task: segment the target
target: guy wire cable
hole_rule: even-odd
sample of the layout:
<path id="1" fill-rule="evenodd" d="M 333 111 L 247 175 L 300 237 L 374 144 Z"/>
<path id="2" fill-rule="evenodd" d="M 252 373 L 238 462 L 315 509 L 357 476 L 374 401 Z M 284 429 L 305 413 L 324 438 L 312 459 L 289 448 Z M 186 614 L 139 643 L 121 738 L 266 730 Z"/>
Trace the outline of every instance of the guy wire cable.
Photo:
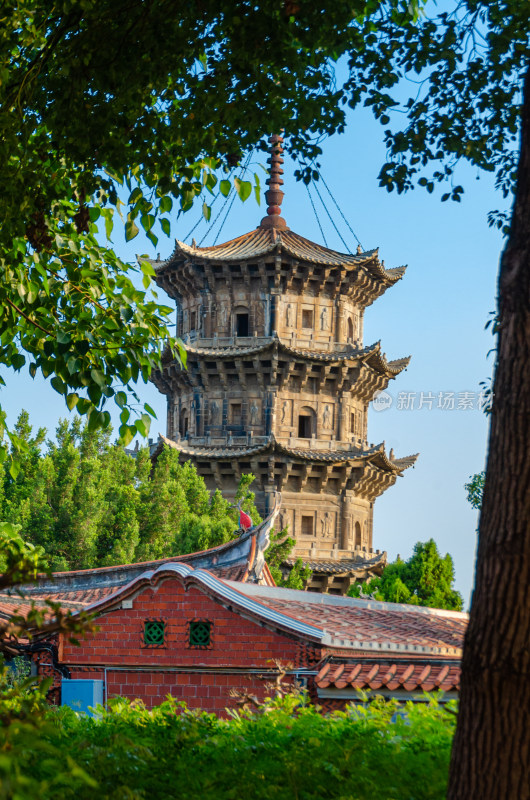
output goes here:
<path id="1" fill-rule="evenodd" d="M 314 186 L 316 192 L 319 198 L 330 221 L 346 250 L 348 252 L 350 252 L 350 249 L 348 245 L 345 241 L 341 234 L 330 213 L 319 191 L 316 180 Z"/>
<path id="2" fill-rule="evenodd" d="M 221 233 L 228 216 L 234 203 L 237 192 L 235 192 L 233 186 L 227 198 L 227 202 L 233 191 L 233 196 L 224 218 L 214 240 L 213 245 L 215 245 Z M 245 173 L 247 169 L 255 149 L 252 149 L 249 153 L 242 167 L 240 173 L 238 177 L 241 178 Z M 201 242 L 204 241 L 205 236 Z"/>
<path id="3" fill-rule="evenodd" d="M 327 190 L 333 202 L 351 233 L 357 242 L 361 247 L 364 251 L 364 247 L 352 228 L 348 220 L 342 211 L 331 191 L 324 178 L 317 168 L 317 172 L 324 186 Z"/>
<path id="4" fill-rule="evenodd" d="M 183 241 L 186 242 L 186 241 L 203 221 L 207 222 L 206 221 L 202 212 L 200 216 L 196 223 L 184 238 Z M 213 221 L 212 225 L 214 225 L 222 211 L 229 197 L 226 197 L 221 209 Z M 220 195 L 218 192 L 214 197 L 210 207 L 212 208 Z M 232 168 L 228 175 L 228 179 L 230 179 L 235 168 Z"/>
<path id="5" fill-rule="evenodd" d="M 313 199 L 309 188 L 309 184 L 305 184 L 310 201 L 318 225 L 324 241 L 326 248 L 328 245 L 319 217 L 317 213 Z"/>

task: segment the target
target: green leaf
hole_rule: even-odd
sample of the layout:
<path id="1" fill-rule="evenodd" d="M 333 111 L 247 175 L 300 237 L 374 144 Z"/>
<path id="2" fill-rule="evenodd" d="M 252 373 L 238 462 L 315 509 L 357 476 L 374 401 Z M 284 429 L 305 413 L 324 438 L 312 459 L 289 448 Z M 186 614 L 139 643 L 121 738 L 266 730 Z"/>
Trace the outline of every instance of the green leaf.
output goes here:
<path id="1" fill-rule="evenodd" d="M 160 220 L 160 224 L 163 232 L 169 237 L 171 234 L 171 228 L 170 221 L 166 218 L 161 218 Z"/>
<path id="2" fill-rule="evenodd" d="M 221 180 L 219 186 L 220 191 L 223 196 L 227 197 L 230 192 L 231 188 L 231 183 L 227 180 Z"/>
<path id="3" fill-rule="evenodd" d="M 151 406 L 149 404 L 145 403 L 144 404 L 144 408 L 153 418 L 157 419 L 157 416 L 155 412 Z"/>
<path id="4" fill-rule="evenodd" d="M 250 196 L 252 191 L 252 184 L 248 181 L 243 181 L 238 178 L 234 178 L 234 184 L 235 188 L 238 195 L 243 202 L 247 200 Z"/>
<path id="5" fill-rule="evenodd" d="M 166 195 L 161 198 L 159 205 L 159 210 L 161 214 L 170 213 L 173 207 L 173 203 L 172 198 L 168 195 Z"/>
<path id="6" fill-rule="evenodd" d="M 77 410 L 81 415 L 85 415 L 92 407 L 92 403 L 86 398 L 81 397 L 77 404 Z"/>
<path id="7" fill-rule="evenodd" d="M 26 362 L 25 356 L 17 352 L 11 359 L 11 365 L 14 369 L 18 371 L 22 368 Z"/>
<path id="8" fill-rule="evenodd" d="M 148 230 L 150 231 L 145 232 L 147 237 L 155 247 L 158 243 L 158 237 L 154 235 L 152 231 Z"/>
<path id="9" fill-rule="evenodd" d="M 151 230 L 154 224 L 155 220 L 155 216 L 151 214 L 142 214 L 140 218 L 141 225 L 146 233 Z"/>
<path id="10" fill-rule="evenodd" d="M 129 205 L 136 203 L 139 199 L 143 197 L 143 194 L 141 189 L 137 187 L 131 192 L 131 193 L 127 201 Z"/>
<path id="11" fill-rule="evenodd" d="M 124 424 L 119 427 L 119 440 L 122 445 L 126 447 L 133 439 L 136 434 L 136 430 L 130 426 Z"/>
<path id="12" fill-rule="evenodd" d="M 134 425 L 136 429 L 144 438 L 147 437 L 148 431 L 148 429 L 142 419 L 137 419 L 134 421 Z"/>
<path id="13" fill-rule="evenodd" d="M 66 396 L 66 403 L 69 410 L 72 411 L 74 407 L 78 404 L 80 398 L 79 397 L 77 393 L 71 393 Z"/>
<path id="14" fill-rule="evenodd" d="M 53 388 L 60 394 L 65 394 L 67 389 L 65 384 L 59 376 L 53 376 L 50 382 Z"/>
<path id="15" fill-rule="evenodd" d="M 92 379 L 100 388 L 106 385 L 106 379 L 104 373 L 96 369 L 91 369 L 90 374 Z"/>
<path id="16" fill-rule="evenodd" d="M 203 202 L 202 211 L 203 217 L 204 217 L 206 221 L 210 221 L 211 215 L 211 210 L 210 206 L 208 206 L 206 202 Z"/>
<path id="17" fill-rule="evenodd" d="M 127 401 L 127 397 L 126 393 L 122 391 L 118 391 L 115 395 L 115 401 L 117 405 L 122 409 L 125 405 Z"/>
<path id="18" fill-rule="evenodd" d="M 130 241 L 136 237 L 139 233 L 139 229 L 133 220 L 127 220 L 125 227 L 125 237 L 126 241 Z"/>

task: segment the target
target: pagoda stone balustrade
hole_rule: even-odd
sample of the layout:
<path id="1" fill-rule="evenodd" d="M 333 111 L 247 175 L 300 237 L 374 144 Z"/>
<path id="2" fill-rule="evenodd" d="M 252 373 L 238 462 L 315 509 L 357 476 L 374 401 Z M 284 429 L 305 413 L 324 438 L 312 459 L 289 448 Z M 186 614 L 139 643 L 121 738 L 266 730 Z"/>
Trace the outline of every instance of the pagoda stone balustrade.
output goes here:
<path id="1" fill-rule="evenodd" d="M 373 448 L 375 444 L 369 443 L 357 436 L 347 440 L 335 440 L 324 441 L 313 436 L 309 439 L 293 437 L 276 437 L 279 442 L 287 445 L 292 449 L 324 452 L 341 451 L 354 454 L 365 448 Z M 190 434 L 182 436 L 177 432 L 173 438 L 177 445 L 181 442 L 190 448 L 199 447 L 247 446 L 254 446 L 265 444 L 269 441 L 269 437 L 256 435 L 250 433 L 238 436 L 230 433 L 201 436 Z"/>
<path id="2" fill-rule="evenodd" d="M 346 353 L 353 348 L 361 346 L 359 340 L 351 340 L 347 342 L 337 342 L 330 336 L 326 341 L 316 340 L 309 334 L 303 335 L 294 333 L 290 335 L 284 335 L 276 337 L 281 342 L 293 348 L 307 349 L 319 353 L 332 353 L 341 354 Z M 262 344 L 266 344 L 271 341 L 271 336 L 221 336 L 205 337 L 196 332 L 186 333 L 181 337 L 184 344 L 192 344 L 197 347 L 206 348 L 213 348 L 236 347 L 240 348 L 251 347 Z"/>

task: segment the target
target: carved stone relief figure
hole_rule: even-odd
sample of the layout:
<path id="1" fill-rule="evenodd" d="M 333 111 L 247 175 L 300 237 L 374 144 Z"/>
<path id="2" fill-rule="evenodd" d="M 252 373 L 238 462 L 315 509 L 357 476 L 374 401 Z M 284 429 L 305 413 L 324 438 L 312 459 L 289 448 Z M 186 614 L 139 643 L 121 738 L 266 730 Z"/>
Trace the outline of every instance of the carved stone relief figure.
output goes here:
<path id="1" fill-rule="evenodd" d="M 290 303 L 287 305 L 286 312 L 286 318 L 285 316 L 286 323 L 286 327 L 288 327 L 289 328 L 293 326 L 292 311 L 292 306 Z"/>
<path id="2" fill-rule="evenodd" d="M 290 404 L 288 400 L 284 400 L 282 407 L 281 422 L 281 424 L 290 424 L 289 413 L 290 408 Z"/>
<path id="3" fill-rule="evenodd" d="M 320 329 L 323 331 L 328 329 L 328 312 L 326 307 L 324 307 L 321 312 L 320 317 Z"/>
<path id="4" fill-rule="evenodd" d="M 210 405 L 210 420 L 212 425 L 217 425 L 218 423 L 219 411 L 219 407 L 216 401 L 213 400 Z"/>
<path id="5" fill-rule="evenodd" d="M 221 333 L 226 329 L 227 319 L 227 308 L 224 302 L 221 302 L 218 309 L 217 320 L 218 318 L 218 326 Z"/>
<path id="6" fill-rule="evenodd" d="M 330 408 L 328 404 L 326 404 L 324 409 L 322 421 L 323 421 L 323 426 L 326 430 L 327 429 L 331 428 L 331 413 Z"/>
<path id="7" fill-rule="evenodd" d="M 253 425 L 257 425 L 258 422 L 259 408 L 254 399 L 250 408 L 250 424 Z"/>
<path id="8" fill-rule="evenodd" d="M 321 520 L 321 533 L 323 538 L 327 538 L 333 535 L 332 526 L 332 517 L 330 512 L 326 511 Z"/>
<path id="9" fill-rule="evenodd" d="M 263 335 L 264 331 L 265 319 L 265 310 L 263 302 L 258 301 L 255 306 L 255 324 L 258 335 Z"/>

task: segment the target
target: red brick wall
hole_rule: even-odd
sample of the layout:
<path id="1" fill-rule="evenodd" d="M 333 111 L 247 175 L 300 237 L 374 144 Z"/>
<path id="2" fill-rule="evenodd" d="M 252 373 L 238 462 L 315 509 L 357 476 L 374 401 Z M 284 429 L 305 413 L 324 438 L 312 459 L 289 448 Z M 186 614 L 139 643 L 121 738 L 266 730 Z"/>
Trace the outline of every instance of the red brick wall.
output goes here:
<path id="1" fill-rule="evenodd" d="M 193 586 L 186 591 L 178 578 L 169 578 L 156 587 L 148 587 L 133 599 L 133 608 L 112 610 L 98 618 L 99 632 L 82 639 L 79 647 L 62 640 L 59 660 L 71 668 L 71 677 L 101 677 L 92 672 L 96 665 L 107 666 L 107 695 L 143 699 L 149 707 L 162 701 L 168 693 L 191 706 L 218 712 L 237 703 L 228 696 L 230 688 L 247 691 L 261 699 L 265 694 L 264 681 L 271 678 L 245 673 L 245 669 L 274 670 L 273 659 L 305 668 L 320 659 L 321 649 L 288 635 L 276 633 L 229 610 L 205 593 Z M 188 647 L 188 620 L 207 619 L 213 623 L 212 634 L 213 646 L 207 650 Z M 162 619 L 166 621 L 166 645 L 161 648 L 143 647 L 143 624 L 146 619 Z M 203 673 L 200 668 L 239 668 L 242 674 Z M 189 671 L 174 673 L 161 671 L 165 667 L 190 667 Z M 132 667 L 131 671 L 111 671 L 113 667 Z M 133 667 L 154 667 L 153 671 L 140 672 Z M 93 664 L 90 676 L 83 668 Z"/>

